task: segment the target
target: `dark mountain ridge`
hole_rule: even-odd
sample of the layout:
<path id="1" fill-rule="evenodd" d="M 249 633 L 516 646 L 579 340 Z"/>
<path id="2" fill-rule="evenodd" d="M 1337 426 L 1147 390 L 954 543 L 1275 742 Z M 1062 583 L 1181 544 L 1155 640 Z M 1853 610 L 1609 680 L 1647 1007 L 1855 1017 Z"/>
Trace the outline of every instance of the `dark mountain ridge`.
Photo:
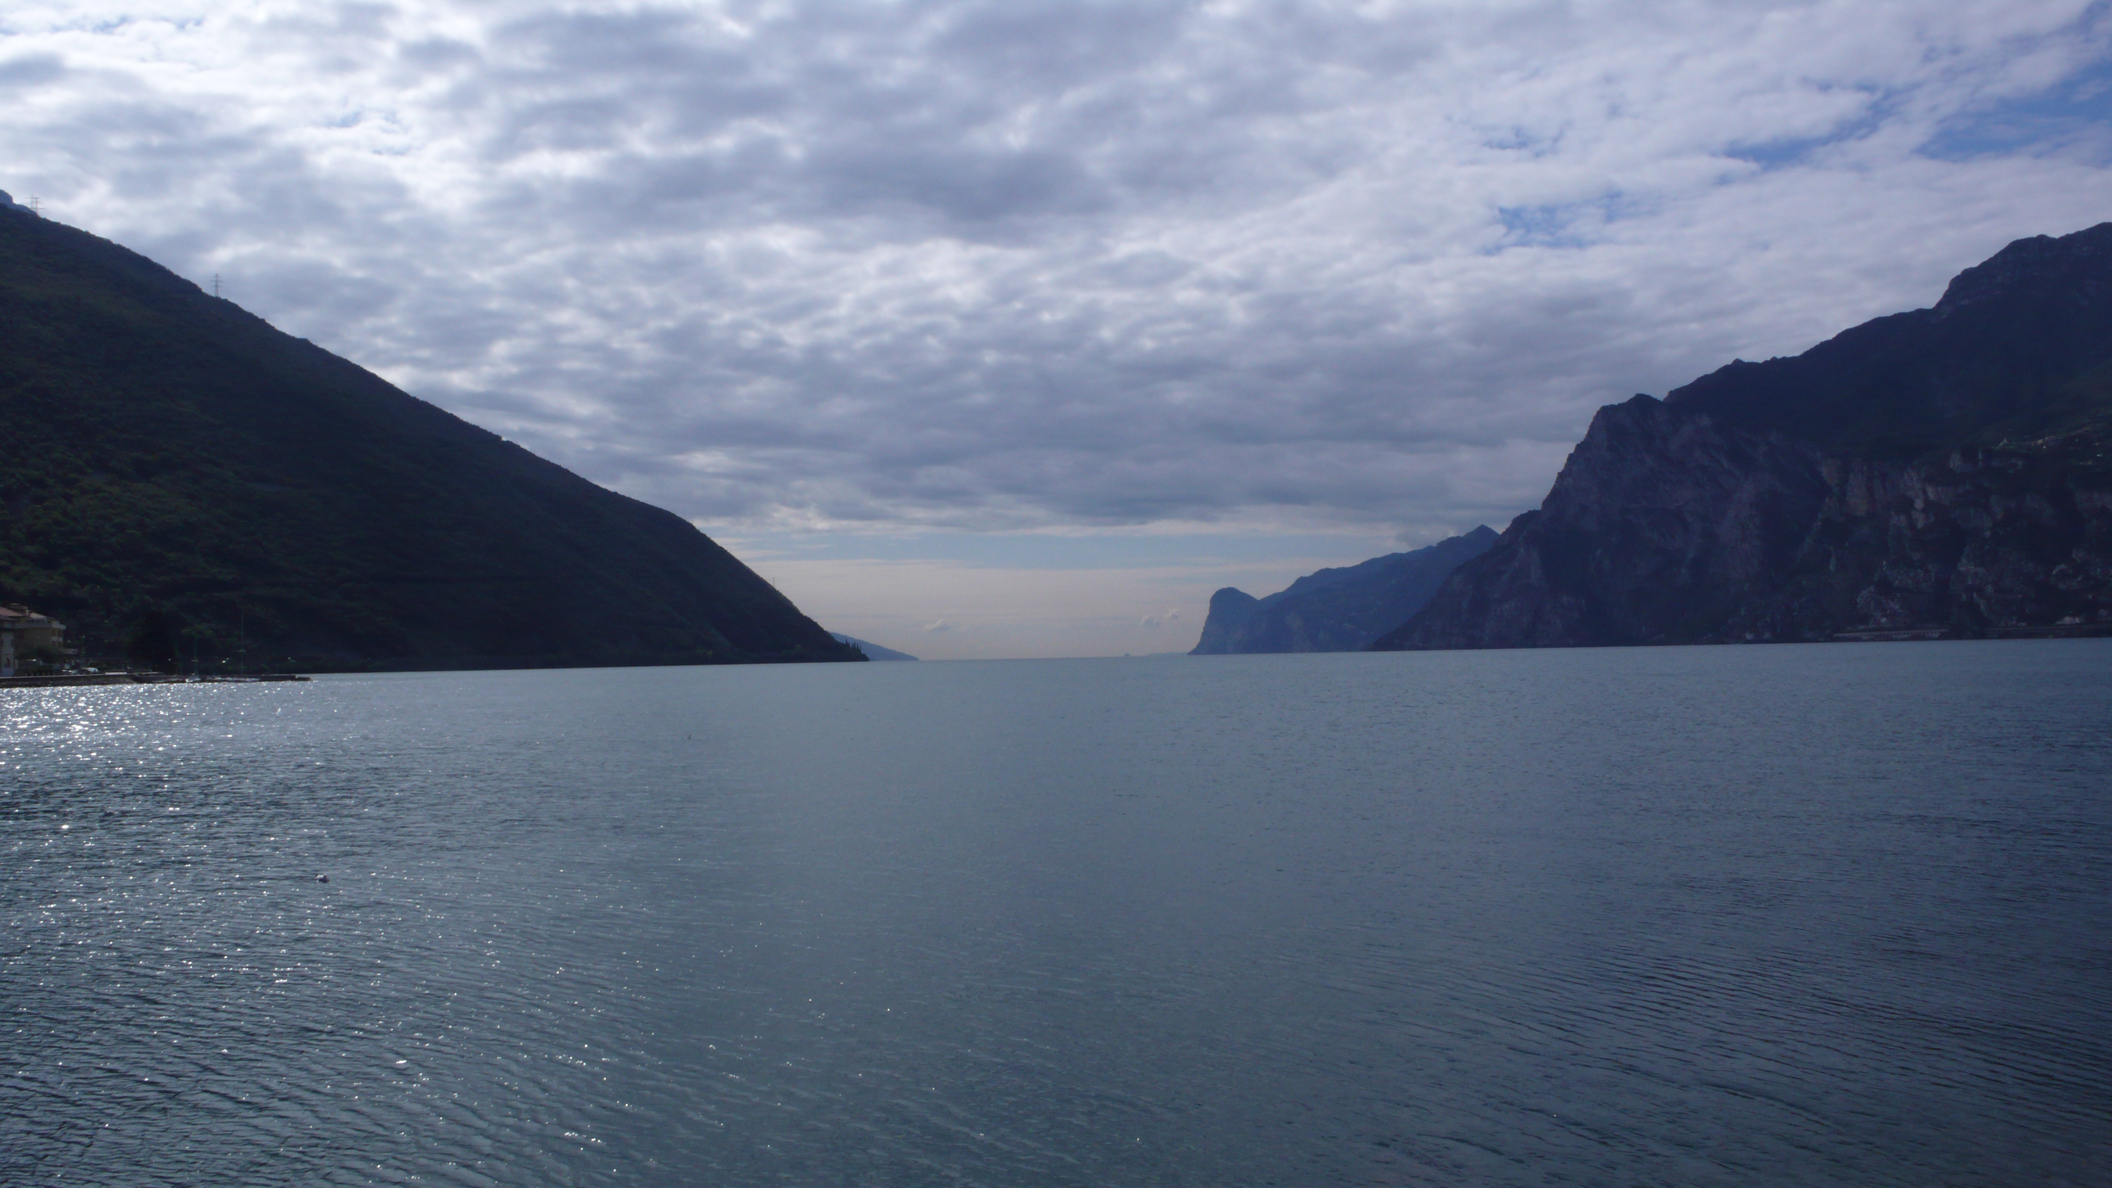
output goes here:
<path id="1" fill-rule="evenodd" d="M 1460 569 L 1417 616 L 1373 645 L 1377 649 L 1540 646 L 2083 633 L 2112 630 L 2112 222 L 2064 237 L 2023 239 L 1957 277 L 1934 307 L 1871 320 L 1792 358 L 1733 363 L 1657 400 L 1644 395 L 1600 410 L 1539 509 L 1517 517 L 1491 551 Z"/>
<path id="2" fill-rule="evenodd" d="M 859 659 L 759 577 L 681 517 L 596 486 L 212 295 L 123 247 L 23 212 L 0 209 L 0 587 L 0 595 L 63 619 L 91 656 L 188 663 L 246 654 L 248 664 L 324 669 L 490 667 Z"/>
<path id="3" fill-rule="evenodd" d="M 1498 535 L 1485 525 L 1425 548 L 1374 558 L 1352 566 L 1326 568 L 1298 578 L 1286 589 L 1258 599 L 1230 586 L 1214 592 L 1200 640 L 1190 655 L 1340 651 L 1360 650 L 1419 610 L 1451 572 L 1494 545 Z"/>
<path id="4" fill-rule="evenodd" d="M 839 642 L 858 649 L 868 660 L 879 662 L 904 662 L 919 661 L 918 657 L 838 632 L 831 632 L 831 636 Z"/>

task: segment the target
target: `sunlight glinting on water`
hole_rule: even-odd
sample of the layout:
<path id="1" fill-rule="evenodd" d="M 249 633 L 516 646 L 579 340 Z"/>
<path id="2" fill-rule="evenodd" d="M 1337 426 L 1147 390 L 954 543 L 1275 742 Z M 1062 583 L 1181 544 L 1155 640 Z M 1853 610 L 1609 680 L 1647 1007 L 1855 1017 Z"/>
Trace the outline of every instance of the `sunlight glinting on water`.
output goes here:
<path id="1" fill-rule="evenodd" d="M 325 677 L 312 683 L 8 691 L 0 705 L 0 1170 L 7 1182 L 633 1184 L 808 1182 L 1042 1184 L 2082 1182 L 2112 1160 L 2112 935 L 2101 908 L 2112 883 L 2112 647 L 2061 642 Z"/>

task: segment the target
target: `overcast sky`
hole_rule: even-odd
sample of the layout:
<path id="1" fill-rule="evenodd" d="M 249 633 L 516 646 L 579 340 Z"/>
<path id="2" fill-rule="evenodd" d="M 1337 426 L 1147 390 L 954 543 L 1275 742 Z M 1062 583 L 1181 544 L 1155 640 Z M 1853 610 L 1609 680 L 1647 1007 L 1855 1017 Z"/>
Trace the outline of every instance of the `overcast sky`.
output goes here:
<path id="1" fill-rule="evenodd" d="M 59 219 L 133 247 L 266 317 L 604 484 L 692 517 L 829 626 L 929 657 L 1147 653 L 1192 647 L 1210 590 L 1227 583 L 1265 594 L 1308 570 L 1421 544 L 1534 507 L 1595 408 L 1639 391 L 1659 394 L 1727 361 L 1792 353 L 1867 317 L 1933 303 L 1949 276 L 2023 235 L 2068 233 L 2112 216 L 2112 12 L 2081 0 L 1597 3 L 1046 2 L 585 4 L 31 3 L 0 9 L 0 185 Z"/>

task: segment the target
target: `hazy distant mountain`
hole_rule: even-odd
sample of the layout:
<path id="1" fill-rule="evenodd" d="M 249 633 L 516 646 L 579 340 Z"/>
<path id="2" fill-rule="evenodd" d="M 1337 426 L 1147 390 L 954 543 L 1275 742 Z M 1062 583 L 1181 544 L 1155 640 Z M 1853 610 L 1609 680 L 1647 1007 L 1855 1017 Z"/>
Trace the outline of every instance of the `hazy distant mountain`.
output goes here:
<path id="1" fill-rule="evenodd" d="M 245 649 L 252 665 L 391 668 L 722 662 L 858 658 L 751 571 L 680 517 L 598 487 L 241 310 L 120 246 L 16 209 L 0 207 L 0 595 L 61 619 L 93 655 L 209 662 Z"/>
<path id="2" fill-rule="evenodd" d="M 1539 509 L 1519 516 L 1489 553 L 1460 569 L 1417 616 L 1375 647 L 1438 648 L 2112 632 L 2112 222 L 2061 238 L 2022 239 L 1954 279 L 1935 307 L 1872 320 L 1792 358 L 1733 363 L 1657 401 L 1645 395 L 1600 410 Z"/>
<path id="3" fill-rule="evenodd" d="M 1498 538 L 1494 530 L 1481 525 L 1470 532 L 1415 551 L 1382 556 L 1348 567 L 1323 569 L 1300 578 L 1285 590 L 1258 599 L 1230 586 L 1214 593 L 1199 643 L 1190 654 L 1274 653 L 1360 650 L 1416 613 L 1456 568 L 1487 550 Z"/>
<path id="4" fill-rule="evenodd" d="M 870 661 L 918 661 L 917 657 L 841 633 L 831 632 L 831 636 L 840 643 L 858 647 Z"/>

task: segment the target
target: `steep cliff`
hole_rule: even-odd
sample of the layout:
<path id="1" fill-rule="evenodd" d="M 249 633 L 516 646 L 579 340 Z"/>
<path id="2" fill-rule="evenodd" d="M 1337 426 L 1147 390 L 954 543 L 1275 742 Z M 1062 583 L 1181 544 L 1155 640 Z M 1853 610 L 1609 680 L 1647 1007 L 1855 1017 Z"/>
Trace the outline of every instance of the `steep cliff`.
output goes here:
<path id="1" fill-rule="evenodd" d="M 1793 358 L 1730 365 L 1658 400 L 1643 396 L 1600 410 L 1539 509 L 1518 517 L 1488 553 L 1458 570 L 1417 616 L 1373 644 L 1377 650 L 2112 632 L 2112 223 L 2064 237 L 2021 240 L 1955 279 L 1937 306 L 1870 321 Z"/>
<path id="2" fill-rule="evenodd" d="M 417 668 L 860 659 L 725 550 L 678 516 L 601 488 L 273 327 L 122 247 L 16 209 L 0 209 L 0 534 L 0 599 L 24 601 L 63 620 L 93 659 L 212 665 L 221 660 L 309 668 Z"/>
<path id="3" fill-rule="evenodd" d="M 1481 525 L 1470 532 L 1417 550 L 1374 558 L 1353 566 L 1323 569 L 1300 578 L 1284 590 L 1259 599 L 1229 586 L 1214 593 L 1198 646 L 1189 654 L 1273 653 L 1359 650 L 1418 611 L 1453 571 L 1492 546 L 1498 538 L 1493 530 Z"/>

